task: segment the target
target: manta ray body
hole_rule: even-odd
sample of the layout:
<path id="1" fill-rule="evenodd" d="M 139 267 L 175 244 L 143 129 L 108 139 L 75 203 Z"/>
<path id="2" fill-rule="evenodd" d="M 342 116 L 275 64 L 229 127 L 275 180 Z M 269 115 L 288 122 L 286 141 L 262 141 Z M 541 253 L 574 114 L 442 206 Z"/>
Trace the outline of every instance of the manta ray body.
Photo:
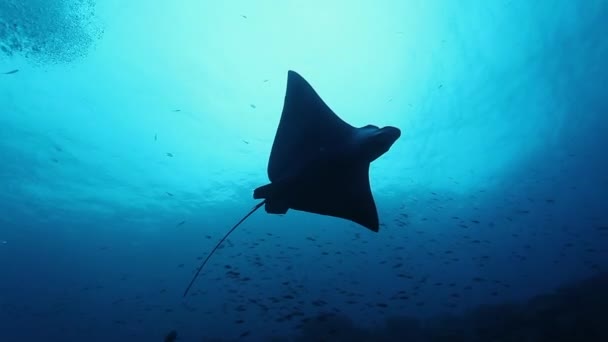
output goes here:
<path id="1" fill-rule="evenodd" d="M 379 220 L 369 181 L 369 167 L 372 162 L 387 152 L 401 134 L 398 128 L 390 126 L 381 128 L 372 125 L 356 128 L 342 120 L 329 108 L 306 80 L 294 71 L 289 71 L 283 110 L 272 147 L 267 170 L 270 183 L 256 188 L 253 194 L 254 199 L 263 199 L 222 238 L 198 269 L 194 277 L 184 293 L 186 295 L 200 272 L 211 256 L 228 236 L 245 220 L 264 204 L 266 212 L 273 214 L 284 214 L 290 209 L 341 218 L 354 222 L 375 232 L 379 231 Z"/>

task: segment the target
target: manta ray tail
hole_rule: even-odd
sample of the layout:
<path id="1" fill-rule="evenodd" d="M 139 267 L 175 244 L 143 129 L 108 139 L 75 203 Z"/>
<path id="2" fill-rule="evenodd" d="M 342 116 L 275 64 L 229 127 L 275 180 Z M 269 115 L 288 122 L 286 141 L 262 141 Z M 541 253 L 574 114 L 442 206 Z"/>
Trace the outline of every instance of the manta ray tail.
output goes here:
<path id="1" fill-rule="evenodd" d="M 246 215 L 228 231 L 212 250 L 207 257 L 202 263 L 197 270 L 197 271 L 189 284 L 185 290 L 183 297 L 186 297 L 190 289 L 206 264 L 211 257 L 219 247 L 237 227 L 247 219 L 251 215 L 262 206 L 266 203 L 266 199 L 258 204 Z"/>

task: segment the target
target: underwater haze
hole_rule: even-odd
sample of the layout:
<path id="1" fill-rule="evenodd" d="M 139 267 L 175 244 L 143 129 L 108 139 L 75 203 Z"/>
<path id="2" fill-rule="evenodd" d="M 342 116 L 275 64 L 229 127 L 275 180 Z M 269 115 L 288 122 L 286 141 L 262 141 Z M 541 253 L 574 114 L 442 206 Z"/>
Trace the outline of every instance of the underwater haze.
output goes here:
<path id="1" fill-rule="evenodd" d="M 0 8 L 0 341 L 564 341 L 608 341 L 608 160 L 608 2 L 604 0 L 504 0 L 488 1 L 396 0 L 184 1 L 2 0 Z M 254 206 L 253 189 L 268 183 L 267 163 L 282 112 L 288 70 L 299 72 L 339 117 L 353 126 L 397 126 L 402 134 L 388 152 L 370 165 L 369 178 L 381 225 L 377 233 L 347 220 L 292 210 L 283 216 L 257 211 L 232 234 L 211 259 L 185 298 L 181 295 L 202 260 L 229 229 Z"/>

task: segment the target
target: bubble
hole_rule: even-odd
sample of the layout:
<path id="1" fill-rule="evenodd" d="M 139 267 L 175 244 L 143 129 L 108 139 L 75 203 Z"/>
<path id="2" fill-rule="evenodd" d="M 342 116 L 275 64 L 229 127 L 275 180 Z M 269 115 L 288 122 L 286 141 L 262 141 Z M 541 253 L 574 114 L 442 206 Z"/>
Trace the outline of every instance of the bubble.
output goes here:
<path id="1" fill-rule="evenodd" d="M 47 63 L 66 63 L 84 57 L 97 40 L 101 38 L 102 28 L 95 16 L 95 2 L 91 0 L 2 0 L 0 4 L 0 55 L 12 56 L 19 55 L 38 62 Z"/>

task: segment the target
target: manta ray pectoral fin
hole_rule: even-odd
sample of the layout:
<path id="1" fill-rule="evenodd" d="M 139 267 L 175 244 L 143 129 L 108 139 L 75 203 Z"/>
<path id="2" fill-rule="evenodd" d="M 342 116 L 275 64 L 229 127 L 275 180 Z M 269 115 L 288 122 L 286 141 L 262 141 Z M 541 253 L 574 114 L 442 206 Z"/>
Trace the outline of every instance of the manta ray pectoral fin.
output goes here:
<path id="1" fill-rule="evenodd" d="M 292 209 L 341 218 L 355 222 L 375 232 L 379 231 L 379 221 L 376 206 L 371 191 L 368 174 L 369 166 L 367 162 L 347 168 L 318 173 L 314 179 L 296 191 L 297 196 L 291 198 L 289 205 Z"/>
<path id="2" fill-rule="evenodd" d="M 354 134 L 355 128 L 338 117 L 326 104 L 307 81 L 295 71 L 289 71 L 283 109 L 273 144 L 268 165 L 268 176 L 270 181 L 274 182 L 291 177 L 305 167 L 307 163 L 319 157 L 319 151 L 332 148 L 343 143 L 346 138 Z"/>

